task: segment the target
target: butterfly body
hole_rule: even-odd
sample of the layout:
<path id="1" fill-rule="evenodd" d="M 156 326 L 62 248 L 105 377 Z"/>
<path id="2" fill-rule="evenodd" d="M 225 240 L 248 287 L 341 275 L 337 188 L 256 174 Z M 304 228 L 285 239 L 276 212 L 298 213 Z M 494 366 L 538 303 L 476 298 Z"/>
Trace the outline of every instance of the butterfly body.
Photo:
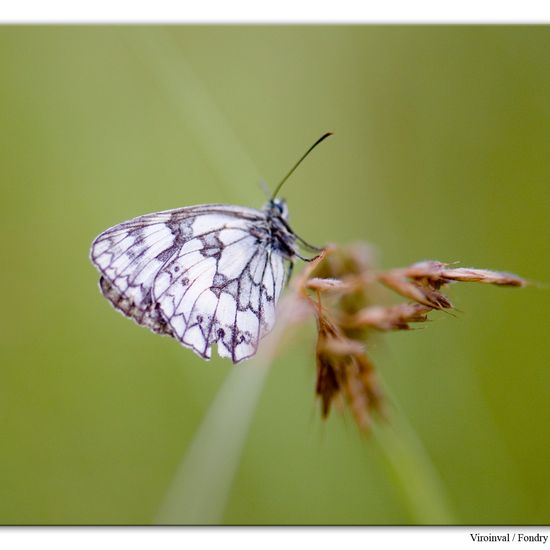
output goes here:
<path id="1" fill-rule="evenodd" d="M 211 358 L 211 344 L 217 344 L 219 355 L 236 363 L 255 355 L 259 340 L 271 330 L 275 321 L 275 307 L 294 260 L 300 256 L 296 236 L 288 224 L 288 211 L 284 199 L 271 199 L 262 210 L 219 204 L 193 206 L 141 216 L 113 227 L 100 234 L 92 243 L 91 260 L 101 273 L 100 290 L 116 309 L 154 332 L 171 336 L 206 359 Z"/>

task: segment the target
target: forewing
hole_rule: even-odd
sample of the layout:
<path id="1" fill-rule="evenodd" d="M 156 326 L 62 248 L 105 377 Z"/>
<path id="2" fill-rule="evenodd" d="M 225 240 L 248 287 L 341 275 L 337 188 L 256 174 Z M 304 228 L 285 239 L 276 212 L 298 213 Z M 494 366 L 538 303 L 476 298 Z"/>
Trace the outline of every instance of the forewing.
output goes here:
<path id="1" fill-rule="evenodd" d="M 154 331 L 159 333 L 172 334 L 152 296 L 153 283 L 160 270 L 175 255 L 187 241 L 204 232 L 204 225 L 198 221 L 206 217 L 219 228 L 238 220 L 257 221 L 262 215 L 257 210 L 232 206 L 215 204 L 190 207 L 172 210 L 141 216 L 108 229 L 97 237 L 92 244 L 91 259 L 102 275 L 100 286 L 103 293 L 118 310 Z"/>
<path id="2" fill-rule="evenodd" d="M 275 321 L 275 306 L 284 283 L 285 275 L 284 261 L 281 255 L 259 243 L 250 230 L 249 223 L 242 222 L 242 226 L 236 224 L 206 233 L 202 236 L 187 242 L 161 271 L 155 281 L 153 295 L 175 338 L 205 359 L 211 358 L 211 345 L 217 343 L 219 356 L 231 358 L 235 364 L 256 354 L 259 340 L 272 329 Z"/>

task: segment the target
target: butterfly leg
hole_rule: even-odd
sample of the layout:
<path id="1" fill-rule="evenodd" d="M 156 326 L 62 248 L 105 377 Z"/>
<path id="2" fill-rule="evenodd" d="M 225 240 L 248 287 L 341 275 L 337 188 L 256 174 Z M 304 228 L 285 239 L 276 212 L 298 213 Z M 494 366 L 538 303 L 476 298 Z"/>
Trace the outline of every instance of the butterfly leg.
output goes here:
<path id="1" fill-rule="evenodd" d="M 303 261 L 307 262 L 311 262 L 315 260 L 320 257 L 321 254 L 318 254 L 311 258 L 304 257 L 297 253 L 294 255 Z M 324 249 L 320 249 L 321 252 Z"/>
<path id="2" fill-rule="evenodd" d="M 319 247 L 312 245 L 308 243 L 303 239 L 299 236 L 295 234 L 296 239 L 301 243 L 304 247 L 313 252 L 321 252 L 325 249 L 323 247 Z"/>
<path id="3" fill-rule="evenodd" d="M 293 271 L 294 263 L 291 261 L 290 260 L 287 271 L 286 286 L 288 286 Z"/>

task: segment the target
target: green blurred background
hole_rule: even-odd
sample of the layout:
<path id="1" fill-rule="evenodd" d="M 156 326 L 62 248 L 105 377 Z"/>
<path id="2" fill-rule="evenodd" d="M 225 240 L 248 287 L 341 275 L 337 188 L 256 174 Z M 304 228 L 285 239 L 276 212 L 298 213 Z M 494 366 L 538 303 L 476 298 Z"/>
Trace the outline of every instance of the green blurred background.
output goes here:
<path id="1" fill-rule="evenodd" d="M 219 388 L 230 371 L 255 368 L 214 359 L 208 364 L 174 342 L 141 329 L 112 310 L 97 289 L 98 274 L 87 259 L 91 241 L 101 230 L 142 213 L 200 203 L 223 202 L 258 207 L 265 201 L 259 180 L 275 184 L 309 145 L 326 130 L 336 132 L 300 168 L 284 188 L 295 230 L 311 243 L 367 241 L 375 245 L 381 267 L 395 267 L 427 258 L 510 271 L 536 281 L 549 281 L 550 89 L 550 28 L 545 27 L 225 26 L 121 27 L 0 27 L 0 137 L 3 310 L 0 379 L 0 524 L 146 524 L 154 522 L 169 485 Z M 231 524 L 273 524 L 550 523 L 549 290 L 535 287 L 519 290 L 464 284 L 451 289 L 459 314 L 438 316 L 421 330 L 389 335 L 370 349 L 385 385 L 396 437 L 389 446 L 376 434 L 361 437 L 349 415 L 334 414 L 323 424 L 314 395 L 313 330 L 304 330 L 272 366 L 252 422 L 221 522 Z M 414 504 L 426 487 L 404 455 L 418 459 L 435 482 L 434 513 Z M 449 508 L 438 514 L 438 498 Z M 213 462 L 225 463 L 223 452 Z"/>

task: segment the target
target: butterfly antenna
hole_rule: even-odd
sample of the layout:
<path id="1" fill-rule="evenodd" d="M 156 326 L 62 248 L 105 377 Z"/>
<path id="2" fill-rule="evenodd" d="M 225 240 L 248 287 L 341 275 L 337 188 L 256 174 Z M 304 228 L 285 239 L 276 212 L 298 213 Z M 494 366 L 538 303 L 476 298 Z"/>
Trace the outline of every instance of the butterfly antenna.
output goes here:
<path id="1" fill-rule="evenodd" d="M 280 190 L 282 186 L 286 181 L 292 174 L 301 163 L 309 154 L 313 149 L 328 137 L 332 135 L 332 132 L 327 132 L 318 139 L 303 155 L 295 164 L 280 182 L 277 186 L 271 197 L 272 201 L 276 196 Z"/>
<path id="2" fill-rule="evenodd" d="M 268 199 L 270 196 L 270 190 L 268 185 L 266 181 L 264 180 L 260 180 L 259 184 L 263 192 Z"/>

